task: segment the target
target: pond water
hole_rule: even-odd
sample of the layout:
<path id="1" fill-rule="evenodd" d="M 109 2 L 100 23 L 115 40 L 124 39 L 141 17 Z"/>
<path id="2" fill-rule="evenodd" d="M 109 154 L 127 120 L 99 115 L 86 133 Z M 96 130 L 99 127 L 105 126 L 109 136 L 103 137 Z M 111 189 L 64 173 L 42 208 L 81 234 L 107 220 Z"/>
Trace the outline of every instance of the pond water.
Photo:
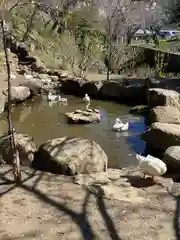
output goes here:
<path id="1" fill-rule="evenodd" d="M 63 106 L 58 102 L 53 104 L 42 98 L 38 97 L 34 100 L 30 100 L 13 108 L 13 122 L 14 126 L 18 132 L 26 133 L 34 137 L 35 141 L 39 145 L 47 140 L 59 137 L 67 136 L 74 137 L 79 137 L 91 139 L 97 142 L 105 151 L 109 158 L 109 167 L 113 167 L 116 168 L 128 166 L 136 162 L 135 156 L 135 152 L 140 153 L 144 152 L 145 148 L 145 143 L 140 138 L 140 134 L 145 130 L 145 121 L 143 117 L 129 114 L 129 107 L 114 102 L 93 100 L 91 106 L 100 110 L 102 116 L 102 120 L 100 123 L 85 125 L 72 124 L 72 125 L 67 124 L 67 120 L 63 113 L 74 110 L 77 108 L 84 109 L 85 105 L 80 98 L 77 98 L 73 96 L 67 96 L 68 100 L 68 106 Z M 112 131 L 112 126 L 118 116 L 124 122 L 128 121 L 130 126 L 128 132 L 118 133 Z M 6 117 L 7 113 L 4 113 L 1 118 L 0 123 L 0 129 L 1 133 L 7 132 L 7 124 Z"/>

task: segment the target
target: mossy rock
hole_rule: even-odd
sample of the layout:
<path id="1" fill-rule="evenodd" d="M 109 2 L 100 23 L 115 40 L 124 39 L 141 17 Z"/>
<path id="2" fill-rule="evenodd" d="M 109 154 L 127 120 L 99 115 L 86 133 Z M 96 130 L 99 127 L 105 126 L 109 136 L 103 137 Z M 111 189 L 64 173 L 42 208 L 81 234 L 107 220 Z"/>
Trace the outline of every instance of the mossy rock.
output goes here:
<path id="1" fill-rule="evenodd" d="M 148 112 L 148 110 L 149 110 L 147 105 L 138 105 L 133 107 L 132 107 L 130 111 L 132 113 L 144 114 Z"/>

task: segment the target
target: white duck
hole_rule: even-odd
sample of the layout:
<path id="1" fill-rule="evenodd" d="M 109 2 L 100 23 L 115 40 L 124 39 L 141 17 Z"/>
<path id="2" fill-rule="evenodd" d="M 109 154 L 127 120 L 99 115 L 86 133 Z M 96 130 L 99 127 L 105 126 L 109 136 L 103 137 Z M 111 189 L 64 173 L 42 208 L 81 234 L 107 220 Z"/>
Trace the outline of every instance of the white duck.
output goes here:
<path id="1" fill-rule="evenodd" d="M 48 101 L 58 101 L 62 98 L 61 97 L 51 93 L 50 91 L 48 94 Z"/>
<path id="2" fill-rule="evenodd" d="M 87 102 L 85 103 L 90 103 L 90 98 L 88 94 L 86 93 L 83 99 L 83 101 Z"/>
<path id="3" fill-rule="evenodd" d="M 65 105 L 68 105 L 67 98 L 61 98 L 60 95 L 58 100 Z"/>
<path id="4" fill-rule="evenodd" d="M 121 131 L 127 131 L 129 128 L 129 123 L 128 122 L 122 125 L 124 126 L 121 127 Z"/>
<path id="5" fill-rule="evenodd" d="M 124 124 L 119 118 L 116 118 L 115 123 L 113 126 L 113 130 L 118 131 L 127 131 L 129 127 L 129 123 L 128 122 Z"/>
<path id="6" fill-rule="evenodd" d="M 16 79 L 16 75 L 12 74 L 10 76 L 12 80 Z"/>
<path id="7" fill-rule="evenodd" d="M 139 166 L 144 174 L 144 179 L 146 174 L 152 176 L 152 180 L 154 176 L 160 176 L 164 174 L 167 170 L 166 164 L 161 160 L 150 155 L 149 155 L 146 157 L 136 154 L 136 158 L 139 162 Z"/>
<path id="8" fill-rule="evenodd" d="M 28 80 L 33 78 L 33 76 L 31 75 L 27 75 L 29 74 L 24 73 L 24 77 Z"/>

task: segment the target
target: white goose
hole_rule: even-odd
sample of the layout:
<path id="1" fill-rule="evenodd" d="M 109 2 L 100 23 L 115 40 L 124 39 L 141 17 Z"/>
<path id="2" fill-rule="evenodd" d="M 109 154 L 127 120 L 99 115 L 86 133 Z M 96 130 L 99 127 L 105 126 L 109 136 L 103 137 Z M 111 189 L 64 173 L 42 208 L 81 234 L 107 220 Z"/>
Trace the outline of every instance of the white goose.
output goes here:
<path id="1" fill-rule="evenodd" d="M 164 174 L 167 170 L 166 164 L 162 161 L 161 160 L 150 155 L 149 155 L 146 157 L 136 154 L 136 158 L 139 162 L 139 166 L 142 171 L 144 174 L 144 179 L 146 174 L 152 176 L 152 180 L 154 176 L 160 176 Z"/>
<path id="2" fill-rule="evenodd" d="M 88 94 L 86 93 L 83 99 L 83 101 L 87 102 L 85 103 L 90 103 L 90 98 Z"/>
<path id="3" fill-rule="evenodd" d="M 116 118 L 115 123 L 112 128 L 114 129 L 112 130 L 119 131 L 127 131 L 129 127 L 129 123 L 128 122 L 124 124 L 119 118 Z"/>

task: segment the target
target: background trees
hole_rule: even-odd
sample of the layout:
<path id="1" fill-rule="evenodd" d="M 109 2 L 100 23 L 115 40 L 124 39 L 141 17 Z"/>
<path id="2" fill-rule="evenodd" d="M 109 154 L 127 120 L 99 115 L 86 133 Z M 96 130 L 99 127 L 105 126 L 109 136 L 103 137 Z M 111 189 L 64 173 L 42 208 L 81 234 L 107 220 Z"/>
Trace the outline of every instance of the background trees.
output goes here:
<path id="1" fill-rule="evenodd" d="M 132 53 L 131 45 L 134 41 L 134 36 L 138 29 L 144 29 L 145 36 L 144 39 L 147 43 L 151 41 L 158 46 L 159 42 L 159 33 L 161 28 L 164 24 L 170 14 L 170 10 L 167 11 L 167 4 L 160 0 L 158 2 L 149 0 L 136 1 L 130 0 L 41 0 L 35 1 L 25 0 L 17 1 L 16 6 L 13 6 L 14 0 L 8 1 L 9 8 L 12 8 L 11 14 L 8 14 L 8 20 L 12 28 L 13 35 L 19 40 L 24 41 L 27 45 L 34 44 L 35 48 L 34 54 L 38 56 L 49 68 L 53 67 L 67 69 L 74 75 L 82 77 L 86 76 L 88 71 L 98 70 L 105 71 L 105 64 L 107 67 L 107 79 L 109 79 L 111 70 L 117 73 L 123 58 L 124 59 L 131 54 L 122 55 L 122 52 L 130 51 Z M 27 11 L 24 11 L 25 4 Z"/>

